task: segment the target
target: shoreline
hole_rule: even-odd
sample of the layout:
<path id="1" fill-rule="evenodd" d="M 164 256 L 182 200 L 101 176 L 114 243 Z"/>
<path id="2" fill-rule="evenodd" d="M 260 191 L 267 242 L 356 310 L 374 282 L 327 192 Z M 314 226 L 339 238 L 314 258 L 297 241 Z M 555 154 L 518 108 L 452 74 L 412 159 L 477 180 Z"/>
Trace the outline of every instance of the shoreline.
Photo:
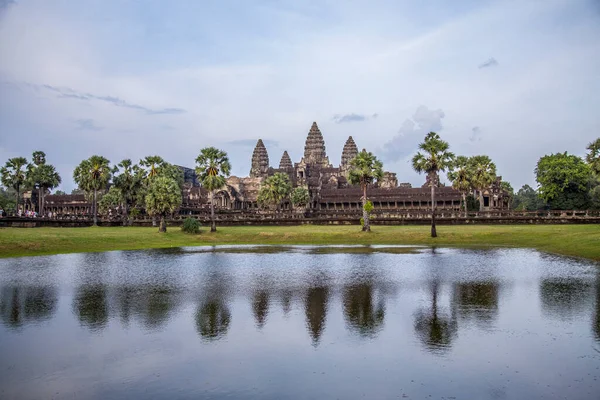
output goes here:
<path id="1" fill-rule="evenodd" d="M 177 227 L 169 227 L 167 234 L 158 234 L 157 228 L 137 227 L 44 228 L 0 228 L 0 258 L 126 250 L 160 249 L 181 247 L 227 245 L 411 245 L 474 249 L 509 248 L 528 248 L 547 253 L 596 261 L 600 261 L 600 224 L 587 225 L 505 225 L 437 226 L 439 238 L 429 238 L 430 226 L 374 226 L 371 233 L 361 232 L 359 226 L 321 226 L 311 225 L 289 226 L 253 226 L 219 227 L 216 233 L 208 233 L 208 227 L 203 226 L 200 235 L 187 235 Z"/>

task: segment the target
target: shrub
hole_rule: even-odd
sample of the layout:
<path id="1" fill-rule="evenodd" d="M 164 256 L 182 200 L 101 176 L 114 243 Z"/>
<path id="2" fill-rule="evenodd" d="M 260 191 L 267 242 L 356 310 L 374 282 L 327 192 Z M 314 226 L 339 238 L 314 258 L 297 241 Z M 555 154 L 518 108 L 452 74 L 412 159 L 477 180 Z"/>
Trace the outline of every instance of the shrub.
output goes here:
<path id="1" fill-rule="evenodd" d="M 186 233 L 192 234 L 196 234 L 200 233 L 200 226 L 201 226 L 199 222 L 196 218 L 189 217 L 184 220 L 183 226 L 182 224 L 181 230 Z"/>

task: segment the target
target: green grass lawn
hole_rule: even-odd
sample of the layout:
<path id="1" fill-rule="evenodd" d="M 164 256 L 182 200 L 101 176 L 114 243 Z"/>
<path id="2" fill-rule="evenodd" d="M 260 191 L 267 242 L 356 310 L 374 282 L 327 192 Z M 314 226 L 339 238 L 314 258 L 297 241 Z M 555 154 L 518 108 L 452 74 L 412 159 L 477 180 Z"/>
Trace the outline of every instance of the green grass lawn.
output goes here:
<path id="1" fill-rule="evenodd" d="M 512 247 L 533 248 L 547 252 L 596 260 L 600 261 L 600 225 L 558 225 L 438 226 L 438 239 L 429 238 L 429 226 L 374 226 L 372 233 L 363 233 L 358 226 L 328 226 L 304 225 L 278 227 L 268 226 L 219 227 L 217 233 L 210 233 L 206 226 L 200 235 L 190 235 L 182 233 L 179 228 L 173 227 L 165 234 L 158 233 L 156 228 L 128 227 L 50 228 L 0 228 L 0 257 L 41 255 L 63 253 L 137 249 L 226 244 L 378 244 L 433 245 L 455 247 Z"/>

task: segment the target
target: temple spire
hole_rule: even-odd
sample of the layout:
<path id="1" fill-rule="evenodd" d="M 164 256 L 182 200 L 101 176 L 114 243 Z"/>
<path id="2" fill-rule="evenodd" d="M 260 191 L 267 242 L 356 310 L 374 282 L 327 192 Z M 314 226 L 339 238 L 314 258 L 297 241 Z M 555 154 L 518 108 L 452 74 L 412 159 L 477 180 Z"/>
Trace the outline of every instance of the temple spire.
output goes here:
<path id="1" fill-rule="evenodd" d="M 320 130 L 316 122 L 313 122 L 307 137 L 305 144 L 304 159 L 303 159 L 306 164 L 312 165 L 329 166 L 329 161 L 327 157 L 324 140 Z"/>
<path id="2" fill-rule="evenodd" d="M 289 169 L 293 168 L 292 162 L 290 157 L 287 151 L 284 151 L 279 166 L 280 169 Z"/>
<path id="3" fill-rule="evenodd" d="M 349 167 L 350 161 L 358 155 L 358 149 L 356 144 L 350 135 L 343 148 L 340 167 L 344 171 L 350 168 Z"/>
<path id="4" fill-rule="evenodd" d="M 263 177 L 267 176 L 269 167 L 269 159 L 266 147 L 261 139 L 259 139 L 253 152 L 252 159 L 250 175 L 252 177 Z"/>

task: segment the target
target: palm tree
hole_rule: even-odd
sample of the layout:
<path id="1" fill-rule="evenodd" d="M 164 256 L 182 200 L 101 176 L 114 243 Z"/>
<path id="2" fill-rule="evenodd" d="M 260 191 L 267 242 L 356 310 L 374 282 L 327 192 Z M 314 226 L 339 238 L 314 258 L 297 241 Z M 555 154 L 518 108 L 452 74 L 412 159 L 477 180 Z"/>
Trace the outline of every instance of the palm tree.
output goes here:
<path id="1" fill-rule="evenodd" d="M 160 173 L 160 170 L 164 167 L 166 163 L 162 157 L 158 156 L 148 156 L 141 160 L 140 161 L 140 166 L 145 168 L 145 178 L 152 178 L 156 176 Z"/>
<path id="2" fill-rule="evenodd" d="M 152 215 L 160 216 L 161 220 L 160 221 L 159 232 L 166 232 L 166 223 L 165 218 L 167 214 L 172 214 L 181 204 L 182 200 L 181 191 L 175 180 L 164 176 L 158 176 L 152 180 L 148 188 L 148 192 L 145 199 L 146 211 Z"/>
<path id="3" fill-rule="evenodd" d="M 13 188 L 16 192 L 16 197 L 15 214 L 17 214 L 19 207 L 20 189 L 26 181 L 26 173 L 25 168 L 27 165 L 27 160 L 23 157 L 16 157 L 8 160 L 4 167 L 0 168 L 1 180 L 4 186 Z"/>
<path id="4" fill-rule="evenodd" d="M 383 167 L 382 162 L 377 159 L 372 153 L 363 149 L 355 158 L 350 161 L 349 181 L 353 184 L 360 184 L 363 194 L 362 202 L 363 204 L 363 231 L 370 231 L 369 213 L 367 209 L 367 187 L 383 177 Z"/>
<path id="5" fill-rule="evenodd" d="M 428 175 L 429 184 L 431 188 L 431 202 L 432 214 L 431 237 L 437 237 L 435 222 L 435 187 L 439 185 L 439 173 L 451 168 L 454 157 L 453 153 L 449 152 L 449 144 L 441 139 L 437 133 L 433 132 L 429 132 L 425 137 L 424 142 L 419 145 L 419 149 L 424 153 L 419 152 L 413 157 L 412 162 L 413 169 L 420 174 L 424 172 Z"/>
<path id="6" fill-rule="evenodd" d="M 61 182 L 61 178 L 59 174 L 56 170 L 54 166 L 49 164 L 42 164 L 35 168 L 32 174 L 32 182 L 38 187 L 40 200 L 39 210 L 41 216 L 43 213 L 45 201 L 45 193 L 47 189 L 52 189 L 57 187 Z"/>
<path id="7" fill-rule="evenodd" d="M 134 165 L 130 159 L 124 159 L 115 168 L 113 172 L 119 174 L 114 177 L 114 186 L 119 189 L 123 198 L 123 224 L 125 227 L 128 223 L 128 213 L 130 205 L 142 186 L 142 178 L 140 172 L 140 168 L 136 165 Z"/>
<path id="8" fill-rule="evenodd" d="M 496 166 L 487 155 L 477 155 L 469 158 L 468 165 L 472 179 L 473 186 L 478 192 L 480 207 L 480 211 L 483 211 L 484 206 L 483 195 L 483 191 L 491 185 L 496 178 Z"/>
<path id="9" fill-rule="evenodd" d="M 73 179 L 78 185 L 80 189 L 84 190 L 89 194 L 93 191 L 93 222 L 94 226 L 97 225 L 97 191 L 106 187 L 110 179 L 111 175 L 110 161 L 104 157 L 96 155 L 94 155 L 88 159 L 82 161 L 75 169 L 73 175 Z"/>
<path id="10" fill-rule="evenodd" d="M 452 170 L 448 172 L 448 178 L 452 183 L 452 187 L 456 190 L 461 192 L 462 196 L 462 201 L 464 209 L 465 216 L 466 218 L 468 213 L 466 196 L 472 189 L 472 185 L 471 180 L 470 171 L 468 167 L 468 157 L 462 156 L 458 156 L 454 161 L 453 165 Z"/>
<path id="11" fill-rule="evenodd" d="M 260 204 L 274 207 L 276 210 L 281 206 L 283 201 L 288 198 L 292 190 L 292 187 L 288 175 L 284 173 L 275 173 L 275 174 L 265 179 L 262 184 L 258 194 L 258 201 Z"/>
<path id="12" fill-rule="evenodd" d="M 226 185 L 226 177 L 230 175 L 231 165 L 228 158 L 227 153 L 214 147 L 208 147 L 201 150 L 196 160 L 197 165 L 196 172 L 200 179 L 203 187 L 210 191 L 211 226 L 211 232 L 216 232 L 216 225 L 214 217 L 214 199 L 215 191 Z"/>
<path id="13" fill-rule="evenodd" d="M 586 161 L 590 166 L 595 173 L 600 176 L 600 138 L 597 138 L 596 140 L 588 144 L 587 148 L 588 152 L 586 155 Z"/>

